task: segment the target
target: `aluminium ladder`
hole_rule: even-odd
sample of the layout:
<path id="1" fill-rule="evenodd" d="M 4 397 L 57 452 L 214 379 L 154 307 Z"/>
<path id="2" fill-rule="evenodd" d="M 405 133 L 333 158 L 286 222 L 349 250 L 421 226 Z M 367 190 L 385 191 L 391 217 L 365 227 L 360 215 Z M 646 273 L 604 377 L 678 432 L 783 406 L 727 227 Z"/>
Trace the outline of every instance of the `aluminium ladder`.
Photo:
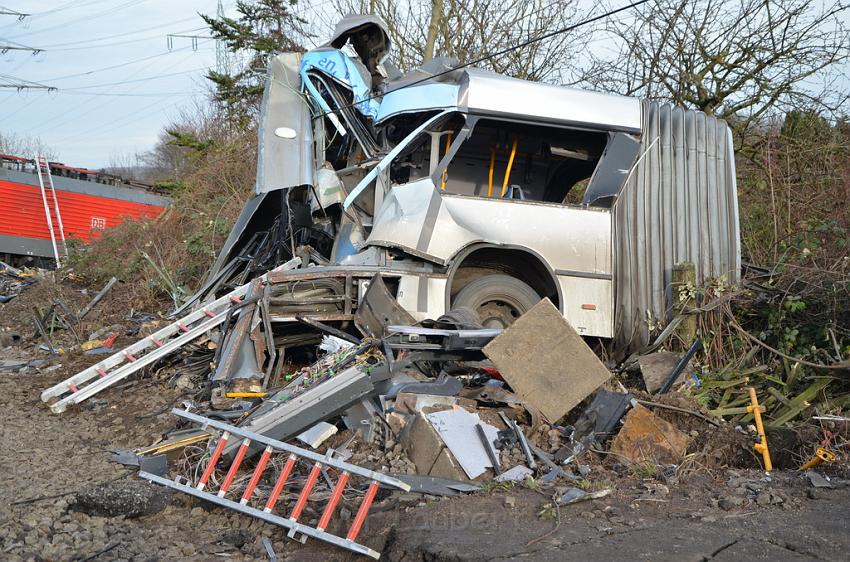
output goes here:
<path id="1" fill-rule="evenodd" d="M 37 156 L 35 160 L 36 170 L 47 224 L 57 268 L 61 267 L 61 259 L 68 257 L 65 237 L 58 199 L 55 190 L 48 160 L 43 156 Z"/>
<path id="2" fill-rule="evenodd" d="M 332 457 L 333 452 L 323 455 L 222 422 L 175 408 L 171 413 L 185 419 L 201 424 L 203 428 L 213 428 L 222 432 L 198 482 L 192 482 L 180 477 L 173 480 L 142 471 L 140 477 L 187 494 L 288 529 L 287 536 L 305 542 L 309 536 L 378 560 L 380 553 L 356 542 L 380 484 L 408 492 L 411 486 L 397 479 Z M 326 531 L 351 476 L 359 476 L 371 481 L 345 538 Z M 316 527 L 298 522 L 324 466 L 339 469 L 340 474 Z M 314 463 L 288 517 L 273 512 L 288 482 L 298 459 Z M 239 500 L 226 498 L 237 472 L 252 442 L 266 446 Z M 274 452 L 290 453 L 266 501 L 251 505 L 252 497 Z M 217 492 L 205 491 L 230 437 L 241 438 L 241 444 Z"/>
<path id="3" fill-rule="evenodd" d="M 116 383 L 144 367 L 172 353 L 225 321 L 231 308 L 241 305 L 247 292 L 254 281 L 239 287 L 227 294 L 178 320 L 69 378 L 43 391 L 41 395 L 42 401 L 47 402 L 54 413 L 62 413 L 70 406 L 81 402 Z M 264 275 L 257 279 L 262 283 L 266 276 Z"/>

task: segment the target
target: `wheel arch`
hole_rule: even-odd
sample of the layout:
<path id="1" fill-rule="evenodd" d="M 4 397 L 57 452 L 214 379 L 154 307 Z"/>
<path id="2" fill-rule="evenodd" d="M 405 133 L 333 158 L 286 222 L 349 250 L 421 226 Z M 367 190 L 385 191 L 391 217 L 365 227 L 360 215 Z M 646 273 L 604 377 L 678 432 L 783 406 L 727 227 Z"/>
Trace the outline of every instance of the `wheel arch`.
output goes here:
<path id="1" fill-rule="evenodd" d="M 450 261 L 447 273 L 445 300 L 446 310 L 450 310 L 452 299 L 466 284 L 475 279 L 491 273 L 503 273 L 519 279 L 529 285 L 541 296 L 550 298 L 555 306 L 563 313 L 562 305 L 563 301 L 562 289 L 552 268 L 540 254 L 525 247 L 512 245 L 481 243 L 474 243 L 458 251 Z"/>

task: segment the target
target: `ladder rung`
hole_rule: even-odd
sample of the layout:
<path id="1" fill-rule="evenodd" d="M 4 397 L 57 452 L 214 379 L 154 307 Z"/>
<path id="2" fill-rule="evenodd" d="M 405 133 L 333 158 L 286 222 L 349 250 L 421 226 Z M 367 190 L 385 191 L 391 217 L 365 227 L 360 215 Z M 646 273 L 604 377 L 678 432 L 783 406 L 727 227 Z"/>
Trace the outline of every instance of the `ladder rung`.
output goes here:
<path id="1" fill-rule="evenodd" d="M 76 385 L 72 383 L 69 383 L 68 386 L 72 393 L 75 393 L 79 391 L 79 387 Z"/>
<path id="2" fill-rule="evenodd" d="M 315 485 L 321 470 L 321 464 L 315 463 L 311 471 L 297 500 L 289 519 L 294 522 L 298 519 L 307 503 L 309 496 Z"/>
<path id="3" fill-rule="evenodd" d="M 191 330 L 186 325 L 181 322 L 178 322 L 177 325 L 181 331 L 182 330 L 184 332 L 188 332 Z"/>
<path id="4" fill-rule="evenodd" d="M 158 347 L 162 347 L 164 345 L 161 341 L 156 338 L 152 336 L 150 336 L 151 341 Z"/>
<path id="5" fill-rule="evenodd" d="M 326 529 L 335 510 L 342 496 L 345 487 L 349 478 L 349 474 L 347 471 L 343 471 L 334 487 L 332 494 L 317 526 L 318 530 L 323 531 Z"/>
<path id="6" fill-rule="evenodd" d="M 103 377 L 107 376 L 107 372 L 102 368 L 99 367 L 96 369 L 100 376 L 101 377 Z"/>
<path id="7" fill-rule="evenodd" d="M 297 458 L 294 454 L 290 454 L 284 466 L 267 501 L 264 511 L 268 513 L 272 511 L 287 482 L 296 462 Z"/>
<path id="8" fill-rule="evenodd" d="M 197 487 L 198 491 L 203 489 L 210 478 L 229 438 L 230 434 L 228 432 L 224 432 L 218 442 L 210 458 L 210 461 L 202 475 Z"/>
<path id="9" fill-rule="evenodd" d="M 205 308 L 203 310 L 204 314 L 211 318 L 215 316 L 215 313 Z"/>
<path id="10" fill-rule="evenodd" d="M 131 362 L 133 362 L 137 361 L 136 357 L 134 356 L 130 353 L 125 350 L 123 353 L 126 358 Z"/>
<path id="11" fill-rule="evenodd" d="M 217 495 L 222 498 L 225 495 L 235 476 L 248 450 L 250 443 L 250 439 L 244 439 L 225 478 Z"/>
<path id="12" fill-rule="evenodd" d="M 267 446 L 263 452 L 258 462 L 254 472 L 246 488 L 240 501 L 243 505 L 247 504 L 257 485 L 268 462 L 273 450 L 271 446 Z"/>
<path id="13" fill-rule="evenodd" d="M 231 295 L 230 298 L 231 301 L 236 304 L 241 304 L 243 299 L 235 295 Z"/>
<path id="14" fill-rule="evenodd" d="M 346 537 L 346 540 L 351 541 L 355 541 L 360 532 L 364 521 L 373 502 L 378 490 L 378 482 L 373 481 L 370 485 L 363 499 Z"/>

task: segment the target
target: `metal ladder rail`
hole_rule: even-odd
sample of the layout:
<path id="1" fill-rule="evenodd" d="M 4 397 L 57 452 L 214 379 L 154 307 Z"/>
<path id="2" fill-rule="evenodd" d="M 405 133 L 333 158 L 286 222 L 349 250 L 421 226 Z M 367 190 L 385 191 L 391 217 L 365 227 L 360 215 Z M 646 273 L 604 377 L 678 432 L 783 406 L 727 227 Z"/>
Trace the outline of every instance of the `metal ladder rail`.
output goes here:
<path id="1" fill-rule="evenodd" d="M 286 528 L 291 539 L 300 534 L 303 542 L 309 536 L 363 555 L 377 559 L 381 554 L 363 545 L 355 542 L 377 493 L 380 483 L 406 491 L 411 490 L 409 485 L 395 478 L 339 460 L 251 432 L 247 430 L 182 410 L 174 408 L 171 413 L 223 432 L 198 483 L 193 486 L 141 471 L 138 476 L 159 484 Z M 361 476 L 371 481 L 345 538 L 329 533 L 325 531 L 337 507 L 351 475 Z M 335 467 L 342 472 L 334 487 L 316 528 L 297 523 L 306 505 L 323 466 Z M 281 517 L 272 513 L 298 458 L 315 462 L 288 518 Z M 248 505 L 267 465 L 271 455 L 276 449 L 290 454 L 263 509 Z M 239 502 L 225 498 L 229 489 L 252 441 L 267 445 L 245 489 Z M 230 466 L 218 492 L 214 494 L 204 490 L 232 434 L 243 439 L 238 452 Z"/>
<path id="2" fill-rule="evenodd" d="M 149 363 L 140 363 L 151 356 L 162 357 L 224 321 L 227 309 L 241 301 L 248 289 L 248 283 L 223 296 L 215 301 L 125 348 L 69 378 L 43 391 L 41 395 L 42 401 L 46 402 L 55 397 L 64 395 L 69 392 L 74 393 L 79 392 L 82 384 L 99 377 L 105 379 L 111 375 L 107 372 L 123 364 L 133 369 L 123 374 L 126 376 Z M 59 404 L 58 402 L 51 407 L 57 413 L 63 411 L 65 407 L 53 408 Z M 206 318 L 208 320 L 193 328 L 188 326 Z M 180 332 L 184 334 L 170 342 L 171 337 Z M 142 353 L 146 354 L 138 357 Z"/>
<path id="3" fill-rule="evenodd" d="M 52 174 L 47 159 L 41 156 L 44 166 L 51 195 L 53 199 L 55 214 L 58 223 L 59 235 L 62 247 L 60 252 L 63 256 L 63 258 L 67 258 L 68 256 L 64 227 L 60 210 L 58 199 L 52 179 Z"/>
<path id="4" fill-rule="evenodd" d="M 81 388 L 74 389 L 68 384 L 68 390 L 72 393 L 49 406 L 54 413 L 62 413 L 71 405 L 80 403 L 85 400 L 154 362 L 164 357 L 202 335 L 209 330 L 222 323 L 226 319 L 227 313 L 222 312 L 171 341 L 159 348 L 150 351 L 140 358 L 127 359 L 131 362 L 126 364 L 111 372 L 98 373 L 100 378 Z M 129 348 L 123 350 L 131 355 Z"/>
<path id="5" fill-rule="evenodd" d="M 36 159 L 36 173 L 39 183 L 40 190 L 48 228 L 50 236 L 53 252 L 57 268 L 61 267 L 60 259 L 50 206 L 47 200 L 45 183 L 43 174 L 42 161 L 44 161 L 45 165 L 48 169 L 47 173 L 49 174 L 49 165 L 43 157 L 39 156 Z"/>

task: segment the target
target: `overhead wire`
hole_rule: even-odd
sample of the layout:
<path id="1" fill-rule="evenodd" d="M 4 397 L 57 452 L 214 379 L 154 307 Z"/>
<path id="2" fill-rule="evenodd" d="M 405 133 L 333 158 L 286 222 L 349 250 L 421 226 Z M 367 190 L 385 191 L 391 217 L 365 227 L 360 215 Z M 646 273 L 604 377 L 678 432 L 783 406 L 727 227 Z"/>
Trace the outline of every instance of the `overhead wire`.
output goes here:
<path id="1" fill-rule="evenodd" d="M 163 98 L 172 97 L 170 96 L 162 96 L 151 103 L 129 114 L 118 120 L 96 126 L 76 132 L 72 135 L 64 137 L 60 137 L 54 144 L 61 144 L 78 140 L 84 136 L 89 136 L 94 133 L 99 133 L 106 130 L 118 127 L 123 127 L 147 117 L 147 111 L 161 103 Z"/>
<path id="2" fill-rule="evenodd" d="M 193 95 L 197 92 L 178 91 L 172 92 L 146 93 L 120 93 L 98 92 L 80 92 L 63 90 L 59 90 L 52 93 L 61 94 L 89 96 L 125 97 L 150 97 L 173 96 L 180 96 Z"/>
<path id="3" fill-rule="evenodd" d="M 62 120 L 58 123 L 55 122 L 57 115 L 51 115 L 41 121 L 29 126 L 29 128 L 36 131 L 49 124 L 53 127 L 58 127 L 74 121 L 79 118 L 92 113 L 98 109 L 110 104 L 112 102 L 108 101 L 94 106 L 91 110 L 80 113 L 76 113 L 69 119 Z M 97 100 L 99 96 L 93 96 L 74 107 L 77 111 L 92 104 Z M 148 68 L 152 63 L 150 63 L 135 71 L 136 74 Z M 170 67 L 170 68 L 186 60 L 185 57 Z"/>
<path id="4" fill-rule="evenodd" d="M 13 117 L 19 113 L 20 113 L 37 101 L 39 101 L 49 93 L 43 90 L 42 90 L 36 94 L 32 100 L 25 104 L 8 114 L 4 116 L 4 121 L 7 122 Z"/>
<path id="5" fill-rule="evenodd" d="M 44 33 L 58 29 L 67 28 L 69 25 L 83 21 L 89 21 L 109 15 L 134 5 L 138 5 L 148 0 L 129 0 L 121 4 L 94 14 L 92 14 L 64 22 L 58 25 L 31 32 L 10 37 L 9 39 L 16 39 L 25 35 L 30 36 Z"/>
<path id="6" fill-rule="evenodd" d="M 0 33 L 11 28 L 17 24 L 23 24 L 24 27 L 28 28 L 29 24 L 32 20 L 68 9 L 75 8 L 85 7 L 89 5 L 106 1 L 108 0 L 90 0 L 86 2 L 75 1 L 73 0 L 69 2 L 51 10 L 30 14 L 25 19 L 15 21 L 10 24 L 0 28 Z"/>
<path id="7" fill-rule="evenodd" d="M 157 36 L 152 36 L 117 42 L 94 45 L 75 47 L 56 49 L 39 49 L 40 51 L 55 52 L 63 52 L 84 50 L 97 49 L 108 47 L 119 46 L 149 41 L 153 39 L 161 38 L 161 35 Z M 189 33 L 180 31 L 174 33 Z"/>
<path id="8" fill-rule="evenodd" d="M 122 85 L 131 83 L 144 82 L 152 80 L 181 75 L 208 69 L 208 67 L 199 67 L 188 70 L 142 78 L 102 84 L 98 84 L 69 88 L 63 88 L 58 91 L 65 92 L 74 92 L 78 91 L 104 87 Z"/>
<path id="9" fill-rule="evenodd" d="M 124 96 L 117 96 L 113 99 L 96 105 L 90 110 L 75 114 L 71 119 L 67 119 L 60 122 L 51 124 L 52 127 L 57 127 L 65 125 L 102 108 L 109 105 L 119 98 Z M 76 110 L 94 103 L 101 96 L 93 96 L 89 99 L 84 101 L 80 104 L 76 106 Z M 171 65 L 161 70 L 167 70 L 180 64 L 195 54 L 191 53 L 186 57 L 182 58 Z M 156 62 L 152 61 L 133 72 L 135 76 Z M 36 130 L 43 127 L 53 119 L 48 117 L 48 120 L 36 124 L 32 128 Z M 119 86 L 112 86 L 107 89 L 111 90 Z"/>
<path id="10" fill-rule="evenodd" d="M 92 0 L 80 2 L 73 0 L 69 2 L 60 6 L 60 7 L 33 14 L 29 17 L 41 17 L 74 8 L 87 7 L 85 6 L 104 2 L 109 0 Z"/>
<path id="11" fill-rule="evenodd" d="M 102 41 L 119 37 L 123 37 L 154 30 L 198 19 L 196 15 L 165 24 L 161 24 L 133 31 L 114 34 L 96 38 L 76 41 L 43 45 L 42 48 L 45 50 L 50 50 L 65 47 L 91 43 Z M 189 30 L 176 32 L 174 33 L 182 33 L 202 30 L 207 27 L 202 27 Z"/>
<path id="12" fill-rule="evenodd" d="M 51 78 L 45 78 L 44 80 L 51 83 L 62 80 L 84 76 L 132 65 L 137 63 L 142 62 L 173 53 L 193 48 L 191 45 L 185 47 L 169 50 L 153 55 L 150 55 L 129 61 L 100 68 L 84 72 Z M 213 39 L 199 42 L 198 45 L 205 44 Z"/>
<path id="13" fill-rule="evenodd" d="M 592 17 L 587 18 L 579 22 L 539 36 L 530 38 L 523 42 L 480 57 L 465 63 L 459 64 L 449 69 L 429 75 L 402 85 L 391 91 L 395 92 L 425 83 L 435 79 L 452 73 L 458 70 L 476 65 L 491 59 L 507 54 L 535 43 L 549 39 L 558 35 L 572 31 L 581 27 L 610 17 L 617 14 L 634 8 L 646 3 L 651 0 L 637 0 L 626 5 Z M 366 102 L 377 99 L 381 95 L 375 94 L 352 103 L 337 107 L 335 111 L 350 108 L 354 108 Z M 323 118 L 334 111 L 325 112 L 323 111 L 316 116 Z"/>

